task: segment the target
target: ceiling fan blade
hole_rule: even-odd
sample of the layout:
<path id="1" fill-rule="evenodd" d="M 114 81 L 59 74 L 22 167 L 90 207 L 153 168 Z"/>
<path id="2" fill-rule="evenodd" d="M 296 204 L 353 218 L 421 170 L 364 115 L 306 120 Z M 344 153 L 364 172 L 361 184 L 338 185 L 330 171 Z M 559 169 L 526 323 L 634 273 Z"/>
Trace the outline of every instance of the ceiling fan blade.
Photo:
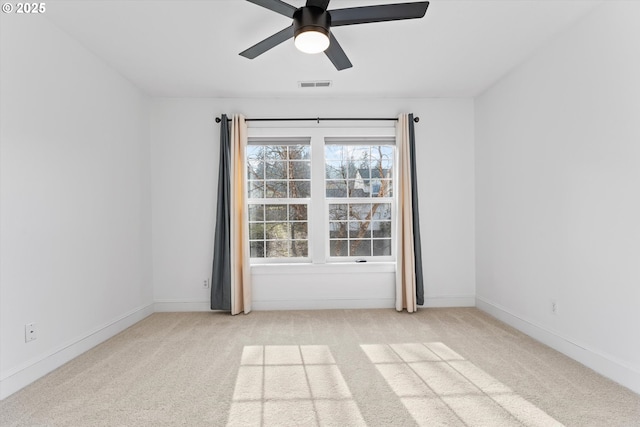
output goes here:
<path id="1" fill-rule="evenodd" d="M 351 68 L 352 64 L 346 55 L 346 54 L 336 39 L 333 34 L 330 34 L 330 45 L 325 51 L 326 56 L 329 58 L 336 68 L 339 71 L 344 69 Z"/>
<path id="2" fill-rule="evenodd" d="M 240 53 L 239 55 L 251 59 L 253 59 L 258 56 L 270 49 L 293 37 L 294 35 L 294 29 L 292 25 L 278 32 Z"/>
<path id="3" fill-rule="evenodd" d="M 307 0 L 306 5 L 307 7 L 311 6 L 316 7 L 318 7 L 326 11 L 328 7 L 330 0 Z"/>
<path id="4" fill-rule="evenodd" d="M 329 12 L 331 16 L 331 26 L 333 27 L 357 24 L 420 18 L 424 16 L 429 5 L 427 0 L 422 2 L 406 3 L 359 7 L 331 10 Z"/>
<path id="5" fill-rule="evenodd" d="M 250 2 L 268 9 L 281 14 L 290 18 L 293 18 L 293 15 L 297 8 L 293 6 L 279 0 L 246 0 Z"/>

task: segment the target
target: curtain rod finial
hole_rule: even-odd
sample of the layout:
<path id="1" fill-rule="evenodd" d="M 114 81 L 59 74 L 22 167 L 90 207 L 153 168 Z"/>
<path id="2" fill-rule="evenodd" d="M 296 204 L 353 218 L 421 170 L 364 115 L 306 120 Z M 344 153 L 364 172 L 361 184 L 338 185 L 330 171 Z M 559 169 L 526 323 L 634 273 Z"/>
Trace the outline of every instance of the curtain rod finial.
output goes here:
<path id="1" fill-rule="evenodd" d="M 418 118 L 420 117 L 415 117 L 414 120 L 415 123 L 418 123 L 420 119 Z"/>
<path id="2" fill-rule="evenodd" d="M 220 123 L 221 121 L 220 117 L 216 117 L 215 120 L 216 123 Z"/>

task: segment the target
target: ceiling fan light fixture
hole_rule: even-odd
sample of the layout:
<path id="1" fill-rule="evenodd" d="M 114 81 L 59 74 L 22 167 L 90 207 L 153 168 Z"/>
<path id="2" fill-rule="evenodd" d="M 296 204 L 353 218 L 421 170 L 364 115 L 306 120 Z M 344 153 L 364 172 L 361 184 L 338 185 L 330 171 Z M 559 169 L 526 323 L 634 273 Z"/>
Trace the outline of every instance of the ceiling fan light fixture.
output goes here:
<path id="1" fill-rule="evenodd" d="M 352 64 L 334 35 L 330 33 L 330 28 L 334 27 L 411 19 L 418 19 L 424 17 L 430 1 L 414 1 L 409 3 L 387 4 L 382 4 L 326 10 L 331 0 L 306 0 L 304 6 L 298 8 L 282 0 L 247 0 L 247 1 L 293 19 L 293 24 L 277 32 L 240 53 L 244 58 L 253 59 L 269 50 L 294 37 L 296 47 L 303 52 L 318 53 L 323 51 L 338 71 L 351 68 Z"/>
<path id="2" fill-rule="evenodd" d="M 294 43 L 297 49 L 305 53 L 314 54 L 325 51 L 330 45 L 329 31 L 331 20 L 329 13 L 322 9 L 317 7 L 310 6 L 300 8 L 293 14 L 294 26 Z"/>
<path id="3" fill-rule="evenodd" d="M 330 41 L 328 35 L 316 30 L 309 30 L 300 33 L 295 38 L 294 42 L 297 49 L 308 54 L 316 54 L 325 51 L 329 47 Z"/>

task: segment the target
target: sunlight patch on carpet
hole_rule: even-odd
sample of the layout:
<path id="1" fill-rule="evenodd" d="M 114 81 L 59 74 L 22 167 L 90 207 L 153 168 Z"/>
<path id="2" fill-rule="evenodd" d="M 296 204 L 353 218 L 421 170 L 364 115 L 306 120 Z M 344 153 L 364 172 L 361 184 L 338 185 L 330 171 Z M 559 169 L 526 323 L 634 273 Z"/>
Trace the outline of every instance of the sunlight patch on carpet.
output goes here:
<path id="1" fill-rule="evenodd" d="M 328 425 L 361 426 L 366 425 L 358 407 L 338 367 L 328 346 L 316 345 L 287 345 L 277 346 L 245 346 L 241 358 L 241 363 L 236 380 L 232 404 L 227 426 L 276 425 Z"/>
<path id="2" fill-rule="evenodd" d="M 465 359 L 453 350 L 441 342 L 432 343 L 374 344 L 360 346 L 393 391 L 399 398 L 417 423 L 422 426 L 454 425 L 493 426 L 509 426 L 522 423 L 527 426 L 563 426 L 559 422 Z"/>

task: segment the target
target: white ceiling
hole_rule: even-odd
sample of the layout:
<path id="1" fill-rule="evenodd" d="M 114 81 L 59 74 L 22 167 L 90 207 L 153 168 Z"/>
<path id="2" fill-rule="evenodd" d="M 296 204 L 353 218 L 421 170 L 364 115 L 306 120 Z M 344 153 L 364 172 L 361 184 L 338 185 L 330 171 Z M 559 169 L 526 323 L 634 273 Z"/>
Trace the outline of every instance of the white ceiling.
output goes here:
<path id="1" fill-rule="evenodd" d="M 242 0 L 121 0 L 48 1 L 45 16 L 151 96 L 184 97 L 300 97 L 315 96 L 338 97 L 475 97 L 560 33 L 603 1 L 571 0 L 433 0 L 423 19 L 368 24 L 339 27 L 331 30 L 353 63 L 353 68 L 338 72 L 324 54 L 310 55 L 298 52 L 289 40 L 251 61 L 239 56 L 239 52 L 291 24 L 289 18 Z M 332 0 L 329 9 L 399 2 L 404 0 L 377 1 Z M 297 82 L 308 80 L 331 80 L 332 88 L 300 89 Z M 304 0 L 290 0 L 297 7 L 304 5 Z"/>

